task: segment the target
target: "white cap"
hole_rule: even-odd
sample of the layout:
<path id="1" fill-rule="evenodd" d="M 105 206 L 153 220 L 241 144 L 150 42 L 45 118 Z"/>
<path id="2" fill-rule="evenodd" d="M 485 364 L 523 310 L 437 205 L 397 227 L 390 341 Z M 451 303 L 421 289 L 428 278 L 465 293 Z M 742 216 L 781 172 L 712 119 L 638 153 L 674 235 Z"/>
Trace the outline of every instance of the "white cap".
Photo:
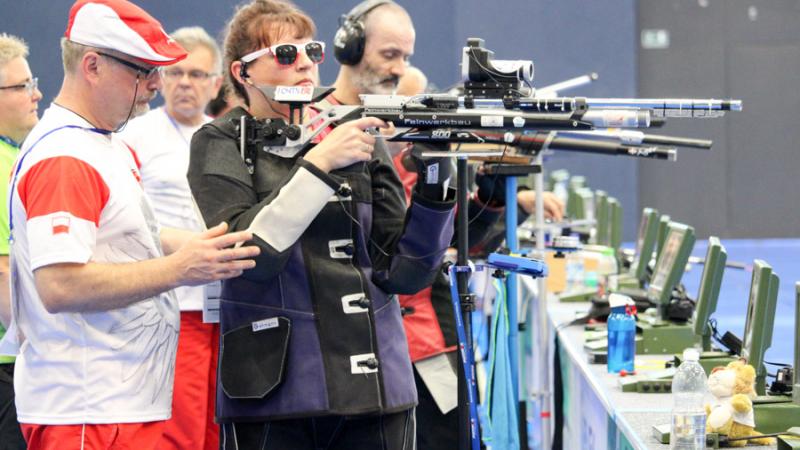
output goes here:
<path id="1" fill-rule="evenodd" d="M 695 348 L 688 348 L 684 350 L 683 355 L 683 360 L 686 361 L 698 361 L 700 356 L 700 355 L 699 351 Z"/>
<path id="2" fill-rule="evenodd" d="M 106 49 L 112 49 L 139 59 L 151 64 L 160 66 L 173 64 L 185 58 L 187 54 L 185 50 L 165 32 L 159 22 L 142 9 L 126 0 L 78 0 L 71 8 L 65 36 L 68 40 L 79 44 Z"/>
<path id="3" fill-rule="evenodd" d="M 609 304 L 611 308 L 619 307 L 627 305 L 635 305 L 634 300 L 630 297 L 626 295 L 615 293 L 611 293 L 608 298 Z"/>

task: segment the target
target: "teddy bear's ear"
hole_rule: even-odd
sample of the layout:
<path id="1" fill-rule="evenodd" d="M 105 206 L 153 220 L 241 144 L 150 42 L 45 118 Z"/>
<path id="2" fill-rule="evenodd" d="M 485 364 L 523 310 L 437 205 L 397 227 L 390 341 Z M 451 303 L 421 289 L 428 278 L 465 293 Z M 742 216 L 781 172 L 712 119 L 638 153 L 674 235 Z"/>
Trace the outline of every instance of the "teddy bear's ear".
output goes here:
<path id="1" fill-rule="evenodd" d="M 754 380 L 756 374 L 755 370 L 753 366 L 748 364 L 744 364 L 737 369 L 737 376 L 746 378 Z"/>
<path id="2" fill-rule="evenodd" d="M 732 369 L 736 369 L 739 367 L 740 367 L 745 364 L 743 360 L 739 359 L 731 362 L 727 365 L 727 368 Z"/>
<path id="3" fill-rule="evenodd" d="M 734 393 L 750 394 L 754 392 L 755 370 L 752 365 L 744 364 L 736 369 L 736 380 L 734 388 Z"/>

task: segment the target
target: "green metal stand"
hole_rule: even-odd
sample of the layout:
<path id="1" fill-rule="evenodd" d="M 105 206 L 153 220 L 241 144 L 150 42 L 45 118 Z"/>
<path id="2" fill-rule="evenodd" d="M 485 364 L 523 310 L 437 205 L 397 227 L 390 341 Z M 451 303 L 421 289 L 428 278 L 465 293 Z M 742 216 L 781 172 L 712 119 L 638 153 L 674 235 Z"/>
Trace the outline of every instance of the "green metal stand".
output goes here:
<path id="1" fill-rule="evenodd" d="M 645 375 L 628 376 L 620 379 L 619 384 L 623 392 L 652 393 L 667 393 L 671 392 L 671 387 L 672 379 L 675 373 L 675 367 L 656 372 L 651 372 Z"/>
<path id="2" fill-rule="evenodd" d="M 620 381 L 620 386 L 624 392 L 651 393 L 662 393 L 671 392 L 672 375 L 675 369 L 673 368 L 661 372 L 651 373 L 637 377 L 629 377 Z M 705 352 L 701 354 L 699 362 L 707 374 L 715 367 L 724 366 L 738 358 L 730 356 L 724 352 Z M 680 365 L 680 357 L 676 354 L 674 364 L 674 368 Z"/>
<path id="3" fill-rule="evenodd" d="M 560 302 L 587 302 L 598 295 L 598 291 L 596 287 L 585 287 L 583 288 L 574 288 L 559 294 L 558 298 Z"/>
<path id="4" fill-rule="evenodd" d="M 800 426 L 800 405 L 793 403 L 791 396 L 775 395 L 769 396 L 760 396 L 755 399 L 753 403 L 756 427 L 757 430 L 763 433 L 775 433 L 787 430 L 791 428 Z"/>
<path id="5" fill-rule="evenodd" d="M 651 431 L 654 438 L 662 444 L 668 445 L 670 441 L 671 424 L 662 424 L 660 425 L 654 425 Z M 723 436 L 716 433 L 706 433 L 706 448 L 719 449 L 720 447 L 720 441 Z"/>
<path id="6" fill-rule="evenodd" d="M 642 349 L 641 354 L 672 354 L 680 352 L 687 348 L 694 347 L 698 342 L 697 338 L 694 334 L 692 325 L 689 323 L 679 324 L 667 321 L 659 321 L 652 324 L 641 322 L 637 323 L 637 328 L 641 329 L 642 342 Z"/>
<path id="7" fill-rule="evenodd" d="M 706 351 L 701 353 L 699 362 L 708 376 L 710 374 L 711 370 L 716 367 L 725 366 L 731 362 L 738 360 L 739 356 L 732 356 L 726 352 L 720 351 Z M 682 363 L 682 354 L 679 353 L 674 355 L 674 364 L 676 368 Z"/>
<path id="8" fill-rule="evenodd" d="M 608 282 L 609 292 L 615 292 L 619 290 L 642 290 L 642 285 L 639 279 L 632 274 L 626 272 L 610 276 Z"/>

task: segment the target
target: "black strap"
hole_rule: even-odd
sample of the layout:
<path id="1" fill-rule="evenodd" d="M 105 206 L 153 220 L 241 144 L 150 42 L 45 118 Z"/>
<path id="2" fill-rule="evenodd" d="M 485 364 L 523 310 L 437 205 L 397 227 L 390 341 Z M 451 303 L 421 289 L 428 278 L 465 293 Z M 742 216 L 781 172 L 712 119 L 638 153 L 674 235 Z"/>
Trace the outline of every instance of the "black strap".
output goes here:
<path id="1" fill-rule="evenodd" d="M 556 333 L 554 345 L 554 361 L 553 370 L 554 374 L 553 383 L 554 388 L 553 403 L 554 432 L 553 436 L 552 445 L 553 450 L 563 450 L 563 427 L 564 423 L 563 400 L 563 384 L 561 368 L 561 363 L 558 334 Z"/>

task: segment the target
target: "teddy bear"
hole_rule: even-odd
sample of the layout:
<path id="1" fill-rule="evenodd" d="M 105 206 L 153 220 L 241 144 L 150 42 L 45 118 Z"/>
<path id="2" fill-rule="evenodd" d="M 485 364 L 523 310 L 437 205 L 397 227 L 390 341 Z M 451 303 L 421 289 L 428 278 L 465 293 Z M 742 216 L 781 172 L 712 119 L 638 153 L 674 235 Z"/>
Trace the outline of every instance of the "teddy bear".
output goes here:
<path id="1" fill-rule="evenodd" d="M 742 360 L 730 362 L 726 367 L 717 367 L 713 369 L 708 378 L 708 385 L 709 391 L 715 398 L 714 402 L 706 405 L 706 432 L 726 435 L 730 438 L 757 436 L 763 434 L 755 430 L 755 425 L 752 401 L 756 396 L 755 389 L 755 368 Z M 775 443 L 774 438 L 756 438 L 749 440 L 732 441 L 727 444 L 732 447 L 742 447 L 750 443 L 761 445 L 770 445 Z"/>

